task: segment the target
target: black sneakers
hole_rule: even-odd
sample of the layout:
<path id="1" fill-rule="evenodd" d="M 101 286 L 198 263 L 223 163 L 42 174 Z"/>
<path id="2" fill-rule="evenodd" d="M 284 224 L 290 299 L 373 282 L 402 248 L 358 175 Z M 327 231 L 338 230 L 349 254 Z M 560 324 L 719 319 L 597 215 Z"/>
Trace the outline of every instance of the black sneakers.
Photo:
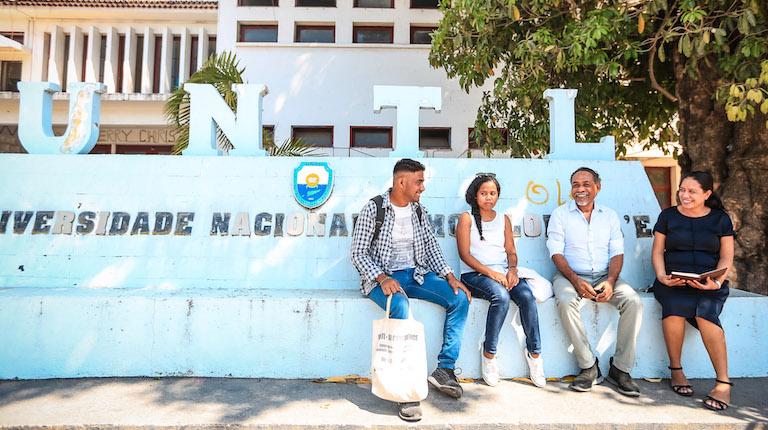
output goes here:
<path id="1" fill-rule="evenodd" d="M 629 373 L 621 371 L 613 365 L 613 356 L 610 360 L 610 367 L 607 379 L 609 382 L 617 387 L 618 392 L 626 396 L 632 397 L 636 397 L 640 396 L 639 386 L 633 381 Z"/>
<path id="2" fill-rule="evenodd" d="M 420 421 L 422 418 L 422 411 L 420 407 L 420 402 L 407 402 L 403 403 L 398 403 L 398 414 L 400 418 L 406 421 L 413 422 Z"/>
<path id="3" fill-rule="evenodd" d="M 449 396 L 457 399 L 461 397 L 463 393 L 463 390 L 456 377 L 453 369 L 438 368 L 428 377 L 428 381 L 439 391 Z"/>
<path id="4" fill-rule="evenodd" d="M 603 382 L 603 377 L 599 367 L 597 357 L 593 366 L 589 368 L 581 370 L 570 385 L 570 388 L 575 391 L 582 392 L 587 392 L 591 390 L 594 384 L 599 384 Z"/>

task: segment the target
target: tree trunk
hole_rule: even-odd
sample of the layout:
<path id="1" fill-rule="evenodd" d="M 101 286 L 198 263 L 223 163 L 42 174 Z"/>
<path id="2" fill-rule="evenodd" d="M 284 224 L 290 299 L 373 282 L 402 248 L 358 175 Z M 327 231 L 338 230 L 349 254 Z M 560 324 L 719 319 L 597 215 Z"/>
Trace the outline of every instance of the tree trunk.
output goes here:
<path id="1" fill-rule="evenodd" d="M 734 224 L 736 237 L 734 269 L 730 276 L 732 286 L 761 294 L 768 294 L 768 246 L 765 239 L 768 229 L 768 181 L 764 174 L 768 171 L 768 130 L 765 125 L 768 118 L 760 114 L 744 122 L 733 123 L 727 120 L 722 104 L 717 103 L 714 98 L 719 82 L 719 76 L 703 62 L 700 62 L 699 74 L 694 79 L 684 72 L 682 60 L 678 53 L 674 58 L 677 84 L 676 91 L 679 102 L 679 121 L 678 128 L 683 154 L 678 161 L 683 171 L 700 170 L 711 172 L 715 180 L 715 190 L 720 196 Z"/>

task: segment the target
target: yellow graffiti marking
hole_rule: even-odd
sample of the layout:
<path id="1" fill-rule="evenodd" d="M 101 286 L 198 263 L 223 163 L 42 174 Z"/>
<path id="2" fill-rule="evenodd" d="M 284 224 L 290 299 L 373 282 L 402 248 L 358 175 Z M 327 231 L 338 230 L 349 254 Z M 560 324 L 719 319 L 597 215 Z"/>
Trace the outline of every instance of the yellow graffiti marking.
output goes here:
<path id="1" fill-rule="evenodd" d="M 566 203 L 566 200 L 562 200 L 561 197 L 561 185 L 559 181 L 560 180 L 556 180 L 557 186 L 557 202 L 558 206 L 562 205 L 562 204 Z"/>
<path id="2" fill-rule="evenodd" d="M 534 181 L 529 181 L 526 191 L 526 197 L 528 201 L 534 204 L 541 205 L 546 204 L 549 199 L 549 193 L 545 186 L 538 184 L 534 183 Z"/>

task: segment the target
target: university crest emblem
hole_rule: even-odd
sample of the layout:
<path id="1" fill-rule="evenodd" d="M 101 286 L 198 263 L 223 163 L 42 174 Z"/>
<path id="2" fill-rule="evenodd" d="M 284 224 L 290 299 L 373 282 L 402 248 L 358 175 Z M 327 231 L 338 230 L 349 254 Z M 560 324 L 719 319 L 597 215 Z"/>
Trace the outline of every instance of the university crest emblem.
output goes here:
<path id="1" fill-rule="evenodd" d="M 325 203 L 331 195 L 333 187 L 333 172 L 326 162 L 302 162 L 294 171 L 294 196 L 298 203 L 308 209 L 313 209 L 318 207 Z"/>

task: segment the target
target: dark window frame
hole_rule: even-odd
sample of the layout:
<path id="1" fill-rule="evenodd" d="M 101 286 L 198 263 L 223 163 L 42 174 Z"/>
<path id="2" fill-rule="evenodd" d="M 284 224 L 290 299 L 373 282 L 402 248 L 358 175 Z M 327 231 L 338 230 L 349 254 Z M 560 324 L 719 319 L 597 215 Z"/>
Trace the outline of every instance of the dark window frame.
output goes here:
<path id="1" fill-rule="evenodd" d="M 334 138 L 334 126 L 331 125 L 327 126 L 291 126 L 291 139 L 294 140 L 296 139 L 296 130 L 307 131 L 330 131 L 330 145 L 308 145 L 315 148 L 333 148 Z"/>
<path id="2" fill-rule="evenodd" d="M 409 3 L 410 9 L 439 9 L 439 1 L 437 1 L 435 5 L 425 6 L 414 6 L 414 0 L 410 0 L 410 5 Z"/>
<path id="3" fill-rule="evenodd" d="M 249 0 L 238 0 L 238 7 L 278 7 L 279 5 L 279 0 L 267 0 L 263 2 L 266 3 L 268 2 L 272 4 L 244 4 L 242 4 Z"/>
<path id="4" fill-rule="evenodd" d="M 353 43 L 379 44 L 394 44 L 394 25 L 353 25 Z M 358 37 L 357 30 L 367 30 L 370 29 L 389 29 L 389 42 L 359 42 Z"/>
<path id="5" fill-rule="evenodd" d="M 277 143 L 275 141 L 275 134 L 274 136 L 275 129 L 275 125 L 262 125 L 262 147 L 266 147 L 267 143 L 267 138 L 271 137 L 272 143 L 273 145 L 277 146 Z"/>
<path id="6" fill-rule="evenodd" d="M 390 0 L 390 6 L 386 7 L 365 6 L 360 6 L 359 4 L 359 0 L 354 0 L 353 5 L 354 8 L 359 8 L 380 9 L 391 9 L 395 8 L 394 1 L 395 0 Z"/>
<path id="7" fill-rule="evenodd" d="M 350 148 L 358 148 L 381 149 L 393 149 L 393 127 L 389 126 L 350 126 Z M 388 134 L 388 146 L 379 146 L 363 145 L 355 144 L 355 131 L 365 131 L 367 130 L 376 131 L 386 131 Z"/>
<path id="8" fill-rule="evenodd" d="M 296 24 L 294 30 L 294 43 L 336 43 L 335 34 L 335 25 L 314 25 Z M 300 29 L 302 30 L 306 29 L 317 30 L 330 30 L 333 36 L 332 38 L 333 40 L 329 42 L 304 42 L 299 40 Z"/>
<path id="9" fill-rule="evenodd" d="M 295 0 L 294 7 L 333 7 L 333 8 L 337 7 L 337 3 L 336 0 L 333 0 L 333 5 L 320 5 L 302 4 L 299 3 L 303 2 L 311 2 L 314 0 Z"/>
<path id="10" fill-rule="evenodd" d="M 25 39 L 25 31 L 2 31 L 0 34 L 1 35 L 18 43 L 22 45 L 24 45 Z"/>
<path id="11" fill-rule="evenodd" d="M 196 35 L 191 35 L 190 38 L 189 63 L 188 76 L 192 76 L 197 70 L 198 55 L 199 45 L 199 37 Z"/>
<path id="12" fill-rule="evenodd" d="M 452 150 L 451 137 L 451 127 L 419 127 L 419 150 L 429 150 L 448 151 Z M 423 130 L 427 132 L 432 131 L 442 131 L 447 132 L 447 147 L 422 147 L 421 141 L 422 137 L 421 134 Z"/>
<path id="13" fill-rule="evenodd" d="M 418 31 L 422 31 L 427 30 L 431 33 L 431 32 L 436 30 L 438 28 L 435 26 L 424 26 L 412 25 L 410 28 L 410 35 L 409 42 L 410 44 L 427 45 L 431 44 L 431 36 L 430 38 L 430 42 L 429 44 L 419 43 L 414 43 L 414 33 Z"/>
<path id="14" fill-rule="evenodd" d="M 117 67 L 117 71 L 115 79 L 115 93 L 123 93 L 122 86 L 123 88 L 124 70 L 123 64 L 125 57 L 125 41 L 126 37 L 125 34 L 118 34 L 118 46 Z"/>
<path id="15" fill-rule="evenodd" d="M 162 39 L 162 35 L 155 35 L 153 40 L 154 46 L 154 51 L 153 55 L 154 59 L 153 68 L 153 76 L 152 93 L 157 95 L 160 91 L 160 79 L 162 56 L 162 50 L 163 46 Z"/>
<path id="16" fill-rule="evenodd" d="M 240 24 L 238 30 L 238 42 L 243 43 L 277 43 L 279 36 L 278 31 L 278 24 Z M 275 31 L 275 41 L 269 41 L 249 42 L 244 40 L 245 31 L 251 29 L 267 29 Z"/>
<path id="17" fill-rule="evenodd" d="M 23 61 L 11 60 L 0 60 L 0 78 L 2 78 L 2 87 L 0 87 L 0 91 L 19 92 L 17 85 L 15 85 L 22 80 Z M 18 68 L 18 79 L 15 79 L 14 75 L 12 78 L 9 68 L 13 67 L 14 69 Z M 14 79 L 16 84 L 12 84 Z"/>

